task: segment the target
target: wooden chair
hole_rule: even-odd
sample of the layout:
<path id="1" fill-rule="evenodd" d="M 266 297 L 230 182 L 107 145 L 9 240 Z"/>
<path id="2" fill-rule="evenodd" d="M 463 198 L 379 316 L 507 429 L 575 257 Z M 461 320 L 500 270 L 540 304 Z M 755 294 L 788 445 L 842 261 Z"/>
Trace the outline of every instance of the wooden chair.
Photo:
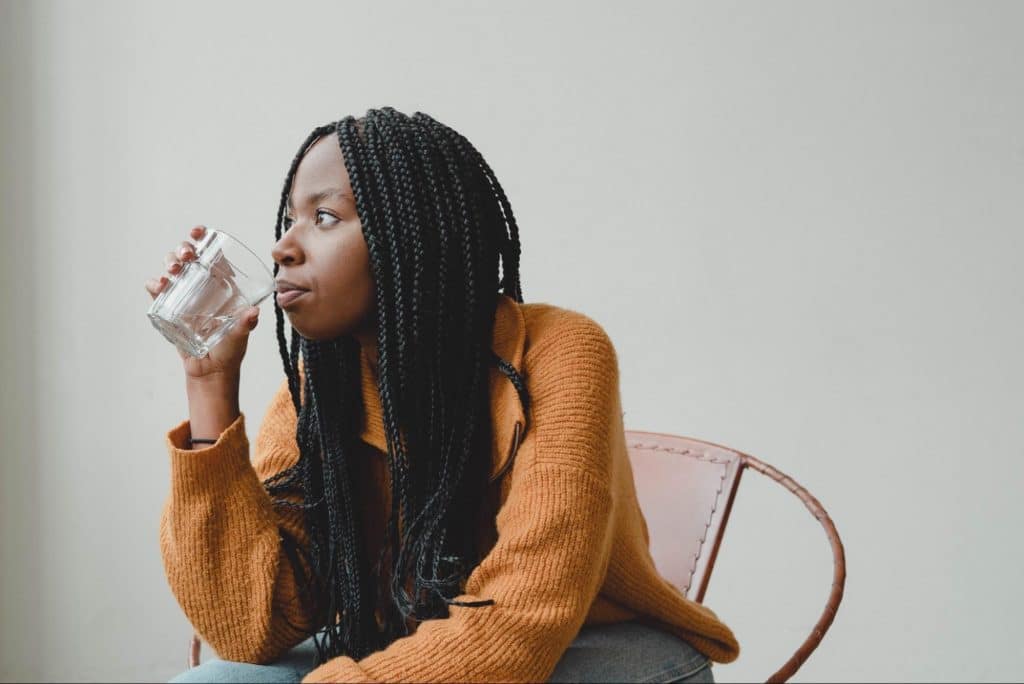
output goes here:
<path id="1" fill-rule="evenodd" d="M 648 526 L 651 552 L 659 572 L 691 599 L 702 603 L 743 471 L 750 468 L 781 484 L 798 497 L 823 526 L 833 551 L 834 571 L 831 592 L 823 612 L 809 636 L 779 670 L 768 678 L 767 682 L 785 682 L 794 674 L 819 644 L 832 623 L 842 598 L 845 581 L 845 554 L 836 528 L 819 502 L 805 489 L 783 473 L 750 455 L 719 445 L 687 437 L 640 431 L 625 431 L 639 501 Z M 198 666 L 200 657 L 200 639 L 193 633 L 189 647 L 188 668 Z"/>
<path id="2" fill-rule="evenodd" d="M 648 527 L 652 555 L 659 572 L 689 598 L 702 603 L 743 470 L 750 468 L 779 483 L 799 498 L 824 528 L 832 548 L 834 563 L 831 592 L 823 612 L 808 637 L 782 667 L 768 678 L 767 682 L 784 682 L 793 676 L 819 644 L 832 623 L 842 598 L 845 581 L 845 553 L 835 526 L 821 505 L 809 492 L 786 475 L 752 456 L 717 444 L 681 436 L 628 430 L 626 436 L 638 496 Z"/>

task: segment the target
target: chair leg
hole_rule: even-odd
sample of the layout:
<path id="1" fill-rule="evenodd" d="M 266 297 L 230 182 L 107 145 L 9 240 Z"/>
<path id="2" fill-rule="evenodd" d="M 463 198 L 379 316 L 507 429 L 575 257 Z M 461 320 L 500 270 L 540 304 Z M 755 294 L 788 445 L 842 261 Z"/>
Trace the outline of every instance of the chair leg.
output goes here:
<path id="1" fill-rule="evenodd" d="M 191 669 L 199 665 L 200 657 L 201 643 L 198 635 L 193 634 L 190 643 L 188 663 L 188 669 Z"/>

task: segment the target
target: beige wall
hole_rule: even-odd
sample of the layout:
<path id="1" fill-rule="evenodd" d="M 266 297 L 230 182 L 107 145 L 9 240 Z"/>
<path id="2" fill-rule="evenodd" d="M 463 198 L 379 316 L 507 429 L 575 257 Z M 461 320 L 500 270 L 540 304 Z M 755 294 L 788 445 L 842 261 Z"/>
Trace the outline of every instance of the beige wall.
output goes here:
<path id="1" fill-rule="evenodd" d="M 1024 175 L 1023 5 L 1007 3 L 508 3 L 291 3 L 276 12 L 256 3 L 2 2 L 2 305 L 0 675 L 6 680 L 166 680 L 183 668 L 189 627 L 164 579 L 157 538 L 159 512 L 169 487 L 164 433 L 187 415 L 179 359 L 146 320 L 143 281 L 161 271 L 163 256 L 197 221 L 236 232 L 269 258 L 277 199 L 289 160 L 313 126 L 384 105 L 428 112 L 469 136 L 494 167 L 521 222 L 524 297 L 581 310 L 604 324 L 619 349 L 627 427 L 689 435 L 735 446 L 767 460 L 809 487 L 832 513 L 850 556 L 847 595 L 832 631 L 801 673 L 802 680 L 1006 680 L 1020 675 L 1021 547 L 1024 382 L 1021 261 Z M 810 629 L 827 595 L 831 563 L 824 535 L 796 499 L 751 475 L 744 481 L 706 602 L 733 627 L 744 648 L 740 661 L 714 670 L 720 682 L 762 678 L 787 657 Z M 253 433 L 282 374 L 267 306 L 245 362 L 242 403 Z"/>

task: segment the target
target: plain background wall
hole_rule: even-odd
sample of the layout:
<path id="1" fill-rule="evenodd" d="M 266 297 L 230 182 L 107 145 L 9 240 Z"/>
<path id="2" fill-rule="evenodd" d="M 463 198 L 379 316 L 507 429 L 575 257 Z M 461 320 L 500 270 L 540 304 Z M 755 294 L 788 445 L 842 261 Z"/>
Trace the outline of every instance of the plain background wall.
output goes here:
<path id="1" fill-rule="evenodd" d="M 773 464 L 813 491 L 835 520 L 849 556 L 846 595 L 831 632 L 795 680 L 994 680 L 1020 677 L 1021 549 L 1024 382 L 1021 261 L 1024 175 L 1024 5 L 1009 3 L 392 3 L 293 3 L 274 11 L 255 3 L 20 2 L 0 1 L 2 66 L 2 455 L 0 675 L 6 680 L 165 681 L 184 668 L 190 627 L 167 585 L 158 548 L 158 517 L 170 485 L 164 433 L 188 415 L 180 359 L 147 322 L 144 280 L 163 271 L 163 257 L 196 222 L 236 232 L 269 259 L 277 201 L 289 162 L 311 128 L 377 106 L 427 112 L 465 134 L 489 160 L 508 194 L 522 230 L 524 298 L 582 311 L 604 325 L 618 348 L 627 427 L 688 435 L 740 448 Z M 744 480 L 706 601 L 736 632 L 744 651 L 736 663 L 714 668 L 719 682 L 764 678 L 789 656 L 817 620 L 831 581 L 831 556 L 821 527 L 789 493 L 751 472 Z M 282 375 L 268 304 L 244 365 L 241 403 L 252 435 Z"/>

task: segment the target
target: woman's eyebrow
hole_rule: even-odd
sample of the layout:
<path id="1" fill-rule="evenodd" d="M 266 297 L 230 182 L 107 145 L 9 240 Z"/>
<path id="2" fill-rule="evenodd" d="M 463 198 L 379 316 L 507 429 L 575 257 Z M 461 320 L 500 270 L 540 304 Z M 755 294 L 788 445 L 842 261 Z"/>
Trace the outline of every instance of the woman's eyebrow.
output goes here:
<path id="1" fill-rule="evenodd" d="M 312 204 L 331 197 L 339 197 L 353 199 L 350 193 L 340 188 L 327 188 L 327 189 L 308 195 L 306 199 L 306 204 Z M 294 208 L 292 201 L 291 195 L 288 195 L 287 206 L 290 210 Z"/>

